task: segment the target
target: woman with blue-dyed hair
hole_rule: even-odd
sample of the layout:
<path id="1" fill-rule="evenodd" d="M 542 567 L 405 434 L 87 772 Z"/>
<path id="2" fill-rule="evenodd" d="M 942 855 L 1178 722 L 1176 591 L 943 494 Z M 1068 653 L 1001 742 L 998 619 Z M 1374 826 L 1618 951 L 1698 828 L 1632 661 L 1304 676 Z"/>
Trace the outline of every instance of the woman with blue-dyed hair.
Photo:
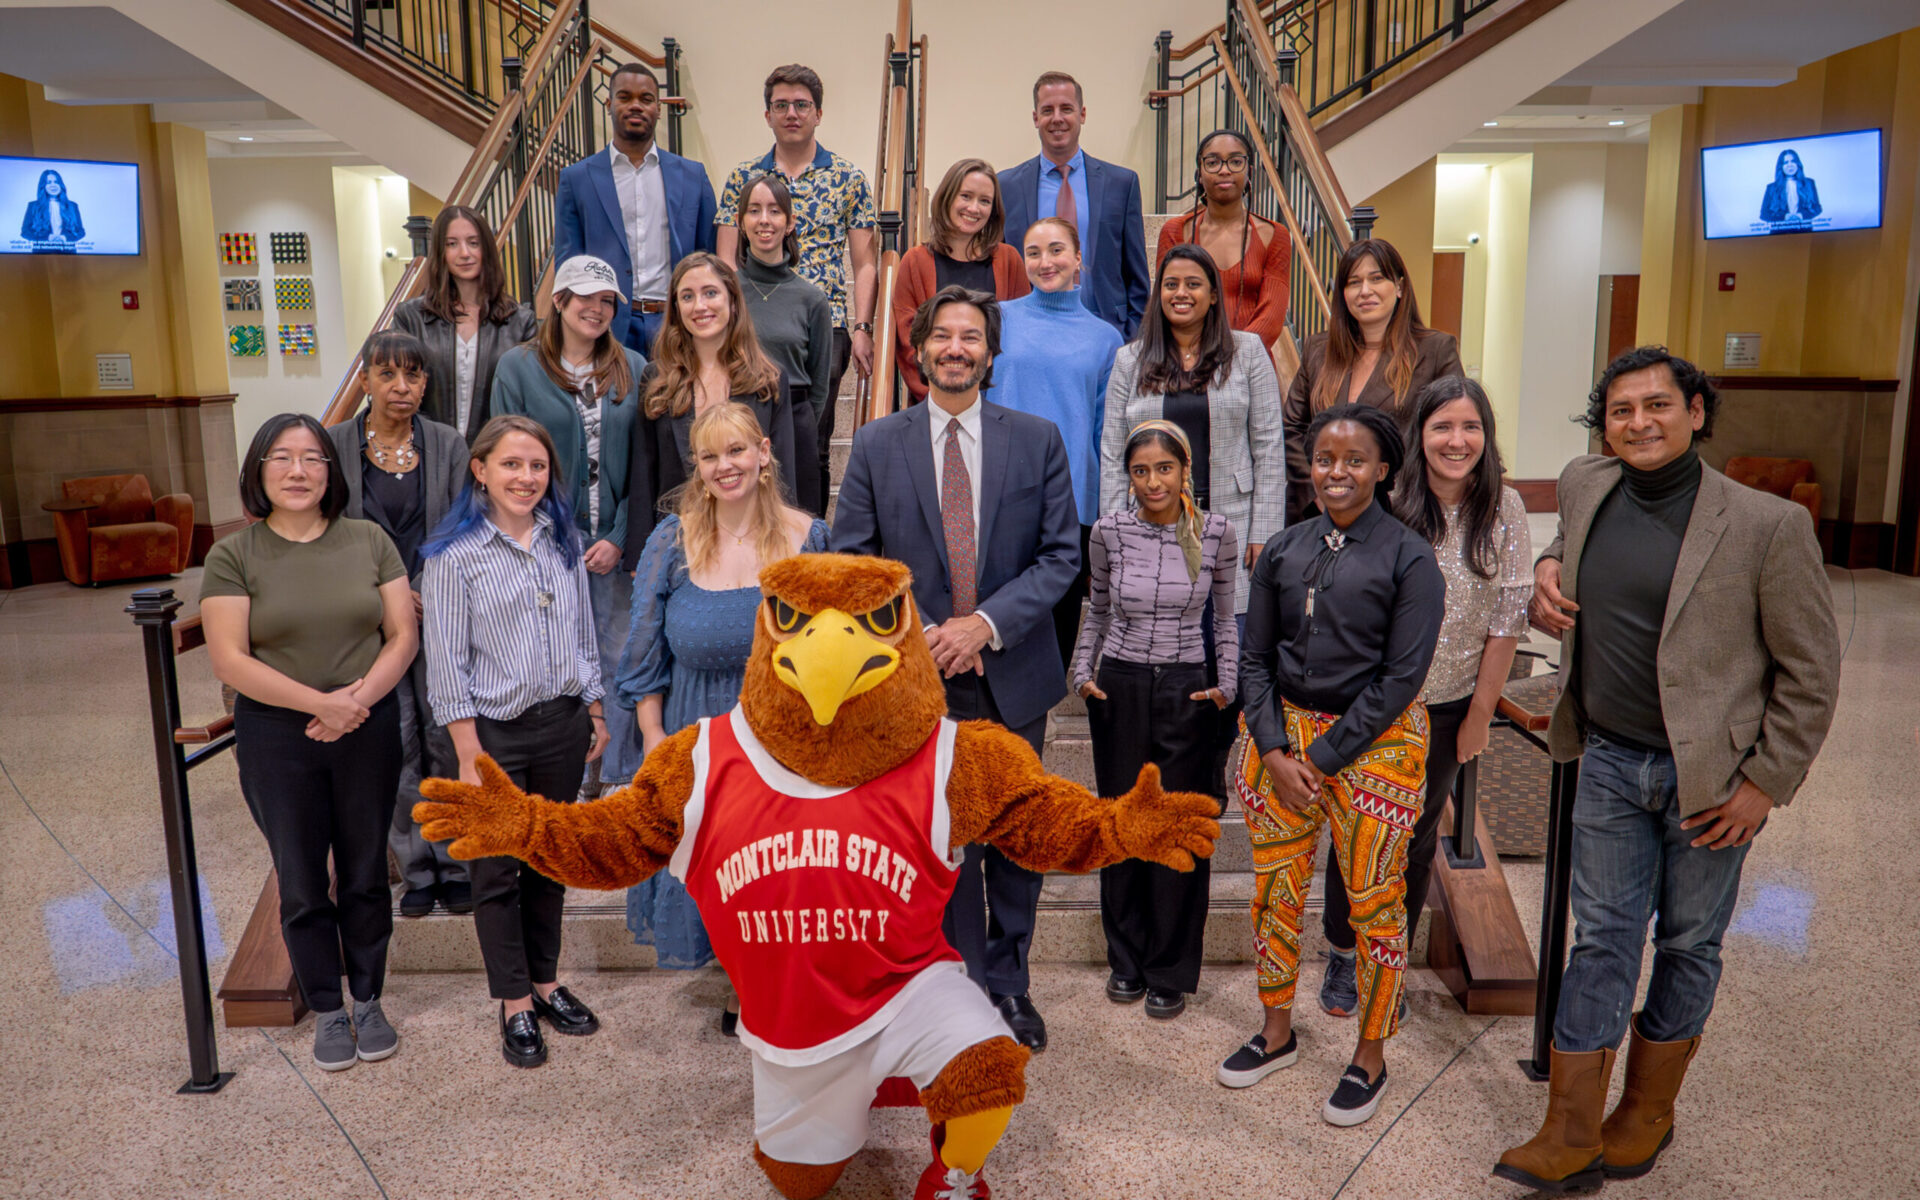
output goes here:
<path id="1" fill-rule="evenodd" d="M 424 546 L 423 598 L 429 697 L 435 720 L 446 727 L 457 751 L 461 781 L 480 783 L 478 759 L 484 753 L 523 790 L 565 803 L 577 798 L 587 765 L 607 747 L 600 660 L 584 557 L 552 439 L 545 427 L 527 416 L 505 415 L 489 419 L 470 448 L 471 482 Z M 566 1035 L 586 1035 L 599 1029 L 594 1014 L 557 981 L 565 887 L 511 857 L 489 857 L 470 863 L 475 923 L 492 997 L 499 1001 L 503 1056 L 515 1067 L 537 1067 L 548 1057 L 539 1021 Z"/>
<path id="2" fill-rule="evenodd" d="M 62 177 L 57 170 L 47 169 L 41 173 L 35 197 L 28 206 L 21 229 L 22 239 L 37 243 L 60 242 L 77 242 L 86 236 L 79 209 L 69 196 Z"/>

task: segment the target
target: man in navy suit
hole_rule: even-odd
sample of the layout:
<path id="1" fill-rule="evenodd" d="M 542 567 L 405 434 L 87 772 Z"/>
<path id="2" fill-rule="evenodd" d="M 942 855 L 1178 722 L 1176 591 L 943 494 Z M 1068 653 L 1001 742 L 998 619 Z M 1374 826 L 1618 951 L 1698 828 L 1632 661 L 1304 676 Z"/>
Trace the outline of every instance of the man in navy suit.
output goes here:
<path id="1" fill-rule="evenodd" d="M 916 313 L 909 339 L 930 389 L 929 401 L 868 424 L 857 432 L 839 494 L 830 544 L 836 552 L 875 554 L 904 561 L 912 571 L 914 596 L 932 654 L 945 675 L 949 713 L 956 720 L 985 719 L 1000 723 L 1041 751 L 1047 713 L 1066 693 L 1066 681 L 1050 614 L 1079 569 L 1079 528 L 1064 442 L 1053 422 L 981 401 L 999 343 L 1000 313 L 993 296 L 954 285 L 940 289 Z M 1037 1050 L 1046 1044 L 1045 1024 L 1028 998 L 1028 956 L 1042 879 L 992 848 L 970 845 L 946 917 L 946 934 L 1023 1044 Z"/>
<path id="2" fill-rule="evenodd" d="M 1049 71 L 1040 76 L 1033 87 L 1033 121 L 1040 138 L 1042 154 L 998 174 L 1006 211 L 1004 241 L 1021 250 L 1028 227 L 1041 217 L 1061 216 L 1073 221 L 1079 231 L 1083 264 L 1080 290 L 1083 304 L 1131 341 L 1142 319 L 1153 283 L 1146 251 L 1139 179 L 1135 171 L 1088 156 L 1080 147 L 1080 132 L 1086 118 L 1082 91 L 1075 78 L 1063 72 Z"/>
<path id="3" fill-rule="evenodd" d="M 673 267 L 688 252 L 715 249 L 715 197 L 703 164 L 658 148 L 654 137 L 661 109 L 658 79 L 645 64 L 629 63 L 618 67 L 611 81 L 608 105 L 613 134 L 607 153 L 593 155 L 561 171 L 556 197 L 555 264 L 584 253 L 603 259 L 630 285 L 623 289 L 632 300 L 619 302 L 611 329 L 616 339 L 647 356 L 663 321 Z"/>

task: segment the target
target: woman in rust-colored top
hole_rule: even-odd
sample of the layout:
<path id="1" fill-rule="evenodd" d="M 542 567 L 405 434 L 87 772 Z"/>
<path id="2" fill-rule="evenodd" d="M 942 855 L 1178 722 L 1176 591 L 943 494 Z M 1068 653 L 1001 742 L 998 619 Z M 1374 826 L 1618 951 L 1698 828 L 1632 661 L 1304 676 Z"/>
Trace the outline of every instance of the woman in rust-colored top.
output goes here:
<path id="1" fill-rule="evenodd" d="M 930 207 L 930 232 L 926 243 L 908 250 L 902 257 L 892 306 L 898 368 L 914 404 L 926 399 L 928 388 L 907 337 L 918 307 L 942 287 L 957 283 L 1005 302 L 1028 294 L 1030 287 L 1021 250 L 1002 241 L 1006 212 L 994 168 L 982 159 L 965 158 L 952 165 L 933 194 Z"/>
<path id="2" fill-rule="evenodd" d="M 1252 151 L 1240 134 L 1220 129 L 1202 141 L 1196 155 L 1195 181 L 1198 197 L 1193 211 L 1167 221 L 1160 231 L 1156 261 L 1163 262 L 1173 246 L 1190 241 L 1206 249 L 1220 271 L 1224 311 L 1232 330 L 1255 333 L 1270 352 L 1284 328 L 1289 303 L 1291 244 L 1284 227 L 1252 214 L 1245 203 L 1251 180 Z"/>

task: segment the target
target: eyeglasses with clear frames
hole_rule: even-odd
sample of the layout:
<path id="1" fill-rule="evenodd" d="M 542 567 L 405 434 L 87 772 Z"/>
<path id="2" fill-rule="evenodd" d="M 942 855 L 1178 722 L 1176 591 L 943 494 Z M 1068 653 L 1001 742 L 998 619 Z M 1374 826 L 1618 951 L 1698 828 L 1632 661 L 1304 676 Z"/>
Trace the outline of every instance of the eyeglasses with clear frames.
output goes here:
<path id="1" fill-rule="evenodd" d="M 1237 154 L 1229 156 L 1208 155 L 1201 160 L 1201 168 L 1208 173 L 1218 173 L 1224 170 L 1236 172 L 1244 171 L 1248 166 L 1251 158 L 1245 154 Z"/>
<path id="2" fill-rule="evenodd" d="M 328 460 L 320 455 L 303 455 L 296 457 L 282 451 L 264 457 L 261 461 L 270 468 L 283 471 L 290 469 L 296 461 L 307 471 L 325 470 L 328 466 Z"/>
<path id="3" fill-rule="evenodd" d="M 804 116 L 814 111 L 815 106 L 811 100 L 780 100 L 770 103 L 770 111 L 776 115 L 783 116 L 790 112 L 796 115 Z"/>

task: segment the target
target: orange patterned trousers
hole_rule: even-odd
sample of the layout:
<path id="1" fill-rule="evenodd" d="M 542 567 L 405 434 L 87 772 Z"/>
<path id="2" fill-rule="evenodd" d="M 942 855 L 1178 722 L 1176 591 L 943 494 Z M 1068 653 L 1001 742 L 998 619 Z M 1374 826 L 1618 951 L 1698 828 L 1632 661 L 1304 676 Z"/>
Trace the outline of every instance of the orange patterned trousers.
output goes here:
<path id="1" fill-rule="evenodd" d="M 1429 730 L 1425 704 L 1416 700 L 1354 763 L 1326 779 L 1319 797 L 1306 813 L 1294 813 L 1273 796 L 1271 779 L 1250 737 L 1233 784 L 1246 813 L 1256 879 L 1251 911 L 1258 965 L 1258 988 L 1265 1007 L 1291 1008 L 1297 980 L 1303 910 L 1314 874 L 1317 840 L 1323 824 L 1331 821 L 1333 846 L 1346 880 L 1356 941 L 1361 1037 L 1390 1037 L 1397 1031 L 1397 1011 L 1406 958 L 1404 874 L 1408 845 L 1421 808 Z M 1285 704 L 1285 719 L 1294 753 L 1300 754 L 1339 718 Z"/>

